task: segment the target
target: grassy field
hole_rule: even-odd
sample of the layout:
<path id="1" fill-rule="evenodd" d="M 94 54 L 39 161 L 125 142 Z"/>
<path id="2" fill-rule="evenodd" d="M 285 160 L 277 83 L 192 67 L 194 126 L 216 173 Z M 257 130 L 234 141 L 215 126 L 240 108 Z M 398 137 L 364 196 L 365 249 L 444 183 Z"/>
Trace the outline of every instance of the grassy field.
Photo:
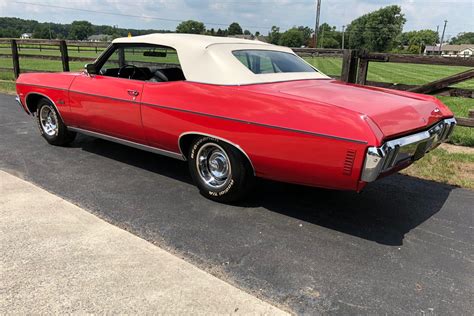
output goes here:
<path id="1" fill-rule="evenodd" d="M 383 62 L 369 62 L 368 77 L 368 81 L 374 81 L 413 85 L 419 85 L 434 81 L 439 79 L 465 71 L 471 69 L 467 67 L 455 66 L 425 65 L 417 64 L 384 63 Z M 304 59 L 326 75 L 335 76 L 339 76 L 341 72 L 342 62 L 342 58 L 324 57 L 317 57 L 313 58 L 309 57 Z M 469 80 L 455 85 L 455 87 L 470 89 L 474 89 L 474 80 Z"/>
<path id="2" fill-rule="evenodd" d="M 474 148 L 466 148 L 455 146 L 443 145 L 431 152 L 408 168 L 402 171 L 401 173 L 412 176 L 425 179 L 449 184 L 467 188 L 474 189 Z"/>

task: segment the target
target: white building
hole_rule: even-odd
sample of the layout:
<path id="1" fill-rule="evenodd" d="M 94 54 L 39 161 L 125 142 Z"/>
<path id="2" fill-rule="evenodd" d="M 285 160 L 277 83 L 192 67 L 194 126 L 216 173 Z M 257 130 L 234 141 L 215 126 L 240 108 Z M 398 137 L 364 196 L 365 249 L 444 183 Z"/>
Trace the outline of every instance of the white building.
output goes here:
<path id="1" fill-rule="evenodd" d="M 441 50 L 441 56 L 450 57 L 474 57 L 474 44 L 462 44 L 460 45 L 442 45 Z M 440 49 L 439 45 L 435 46 L 426 46 L 424 54 L 427 55 L 440 55 Z"/>
<path id="2" fill-rule="evenodd" d="M 23 39 L 31 39 L 32 37 L 32 33 L 24 33 L 22 34 L 21 34 L 20 38 Z"/>

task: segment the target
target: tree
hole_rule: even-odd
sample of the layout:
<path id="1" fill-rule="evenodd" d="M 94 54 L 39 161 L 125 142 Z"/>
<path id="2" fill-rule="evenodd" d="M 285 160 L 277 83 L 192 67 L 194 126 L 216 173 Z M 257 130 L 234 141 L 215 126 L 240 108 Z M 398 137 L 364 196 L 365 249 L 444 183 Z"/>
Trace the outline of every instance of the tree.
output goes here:
<path id="1" fill-rule="evenodd" d="M 282 34 L 279 43 L 279 45 L 290 47 L 300 47 L 304 45 L 305 43 L 304 36 L 303 32 L 299 30 L 300 29 L 294 27 L 288 30 Z"/>
<path id="2" fill-rule="evenodd" d="M 233 22 L 233 23 L 229 25 L 228 31 L 228 35 L 242 35 L 243 33 L 241 26 L 236 22 Z"/>
<path id="3" fill-rule="evenodd" d="M 252 33 L 248 30 L 244 30 L 243 34 L 246 35 L 252 35 Z"/>
<path id="4" fill-rule="evenodd" d="M 51 35 L 51 38 L 55 38 L 54 33 L 53 35 L 52 30 L 50 34 L 50 29 L 49 25 L 45 24 L 39 24 L 35 29 L 33 33 L 33 38 L 40 39 L 49 39 Z"/>
<path id="5" fill-rule="evenodd" d="M 276 26 L 272 26 L 271 30 L 268 35 L 269 41 L 271 44 L 275 44 L 278 45 L 280 41 L 281 34 L 280 32 L 280 28 Z"/>
<path id="6" fill-rule="evenodd" d="M 474 32 L 466 32 L 464 33 L 459 33 L 456 37 L 452 38 L 451 42 L 449 43 L 454 44 L 474 44 Z"/>
<path id="7" fill-rule="evenodd" d="M 177 27 L 175 32 L 180 33 L 199 34 L 203 34 L 206 30 L 205 25 L 201 22 L 193 20 L 182 21 Z"/>
<path id="8" fill-rule="evenodd" d="M 427 45 L 435 45 L 439 40 L 438 33 L 432 30 L 427 29 L 425 30 L 413 31 L 402 33 L 397 39 L 401 48 L 407 47 L 407 50 L 411 53 L 418 54 L 423 51 Z"/>
<path id="9" fill-rule="evenodd" d="M 93 27 L 91 23 L 87 21 L 73 21 L 70 26 L 69 35 L 70 38 L 76 40 L 84 40 L 88 38 L 89 36 L 93 34 Z"/>
<path id="10" fill-rule="evenodd" d="M 298 29 L 303 35 L 303 41 L 305 46 L 310 46 L 310 43 L 312 39 L 313 30 L 310 28 L 306 26 L 299 26 Z"/>
<path id="11" fill-rule="evenodd" d="M 394 6 L 388 6 L 362 16 L 354 20 L 347 28 L 347 32 L 349 35 L 349 48 L 360 49 L 364 48 L 372 51 L 378 51 L 380 52 L 389 50 L 395 45 L 395 40 L 401 33 L 406 20 L 401 12 L 400 6 L 392 5 Z"/>

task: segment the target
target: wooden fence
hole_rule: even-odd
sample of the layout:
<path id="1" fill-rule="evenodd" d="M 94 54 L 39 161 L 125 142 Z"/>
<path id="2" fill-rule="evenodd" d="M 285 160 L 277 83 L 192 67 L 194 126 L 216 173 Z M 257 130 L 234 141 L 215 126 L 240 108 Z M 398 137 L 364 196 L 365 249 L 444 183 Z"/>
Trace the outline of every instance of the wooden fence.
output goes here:
<path id="1" fill-rule="evenodd" d="M 461 58 L 434 56 L 409 55 L 380 53 L 371 53 L 365 50 L 318 49 L 310 48 L 293 48 L 294 52 L 303 57 L 342 57 L 342 67 L 339 79 L 346 82 L 410 91 L 420 93 L 434 93 L 447 92 L 451 95 L 474 98 L 474 90 L 453 88 L 449 86 L 457 83 L 474 78 L 474 68 L 461 73 L 419 86 L 367 81 L 369 62 L 380 62 L 403 63 L 434 65 L 459 66 L 474 67 L 474 58 Z M 21 72 L 31 72 L 36 70 L 20 68 L 20 58 L 44 59 L 61 61 L 63 71 L 70 71 L 69 61 L 91 62 L 96 58 L 78 57 L 70 57 L 68 51 L 77 50 L 78 52 L 89 51 L 97 53 L 107 47 L 110 43 L 100 42 L 91 42 L 56 40 L 32 40 L 0 39 L 0 44 L 11 46 L 11 53 L 0 53 L 0 58 L 11 58 L 13 62 L 13 68 L 0 68 L 0 71 L 12 71 L 16 79 Z M 22 49 L 45 51 L 52 50 L 59 50 L 61 56 L 54 56 L 38 54 L 21 54 Z M 471 111 L 469 118 L 457 118 L 460 126 L 474 127 L 474 119 Z"/>

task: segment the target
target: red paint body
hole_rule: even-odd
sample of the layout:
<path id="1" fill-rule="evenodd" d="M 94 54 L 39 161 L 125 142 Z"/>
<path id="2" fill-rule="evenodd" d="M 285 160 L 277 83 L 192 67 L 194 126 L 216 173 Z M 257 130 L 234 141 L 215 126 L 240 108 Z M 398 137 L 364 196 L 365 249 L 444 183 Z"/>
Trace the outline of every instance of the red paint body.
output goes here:
<path id="1" fill-rule="evenodd" d="M 367 148 L 371 146 L 379 146 L 385 141 L 398 136 L 425 129 L 444 118 L 453 116 L 450 110 L 435 97 L 391 90 L 351 85 L 333 80 L 306 80 L 239 86 L 220 86 L 181 81 L 156 83 L 95 75 L 91 76 L 81 73 L 60 73 L 56 74 L 22 74 L 17 82 L 17 90 L 23 104 L 30 107 L 27 97 L 38 93 L 48 97 L 54 102 L 66 125 L 100 133 L 180 154 L 179 138 L 184 133 L 193 133 L 213 135 L 240 147 L 250 159 L 257 176 L 270 179 L 313 186 L 349 190 L 361 190 L 365 184 L 359 180 Z M 348 152 L 355 153 L 351 170 L 344 169 Z M 128 90 L 137 91 L 139 96 L 133 97 Z M 441 109 L 436 114 L 435 108 Z"/>

